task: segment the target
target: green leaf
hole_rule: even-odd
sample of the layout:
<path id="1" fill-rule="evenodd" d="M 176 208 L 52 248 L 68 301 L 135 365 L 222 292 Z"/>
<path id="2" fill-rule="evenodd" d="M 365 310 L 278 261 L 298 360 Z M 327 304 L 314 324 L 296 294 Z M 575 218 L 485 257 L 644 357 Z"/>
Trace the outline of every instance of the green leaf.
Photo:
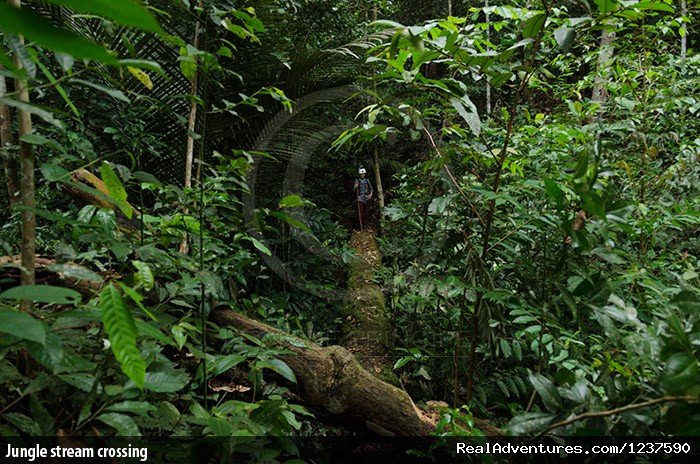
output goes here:
<path id="1" fill-rule="evenodd" d="M 259 250 L 261 252 L 269 256 L 273 255 L 272 254 L 268 247 L 265 246 L 265 245 L 255 238 L 250 236 L 248 236 L 244 238 L 252 242 L 255 248 Z"/>
<path id="2" fill-rule="evenodd" d="M 546 408 L 552 412 L 558 412 L 562 407 L 562 401 L 558 391 L 552 382 L 541 374 L 530 372 L 528 377 L 533 386 L 540 396 Z"/>
<path id="3" fill-rule="evenodd" d="M 0 28 L 5 33 L 21 34 L 30 40 L 48 49 L 63 52 L 79 58 L 93 59 L 106 64 L 117 64 L 117 60 L 103 47 L 64 29 L 57 28 L 37 14 L 27 9 L 17 9 L 4 2 L 0 2 Z"/>
<path id="4" fill-rule="evenodd" d="M 78 304 L 81 300 L 81 295 L 77 291 L 62 287 L 47 285 L 23 285 L 8 289 L 0 294 L 0 299 L 27 300 L 42 303 L 65 304 Z"/>
<path id="5" fill-rule="evenodd" d="M 553 200 L 555 201 L 558 209 L 563 209 L 565 205 L 565 197 L 564 193 L 554 181 L 550 179 L 545 177 L 544 180 L 544 185 L 546 194 Z"/>
<path id="6" fill-rule="evenodd" d="M 303 201 L 299 195 L 289 195 L 282 198 L 279 202 L 279 207 L 281 208 L 290 207 L 294 207 L 303 206 Z"/>
<path id="7" fill-rule="evenodd" d="M 679 352 L 670 356 L 668 360 L 661 379 L 662 384 L 667 391 L 672 394 L 681 394 L 694 387 L 700 384 L 700 372 L 698 368 L 698 360 L 693 356 L 685 352 Z"/>
<path id="8" fill-rule="evenodd" d="M 297 228 L 304 231 L 308 233 L 312 233 L 310 228 L 306 224 L 287 214 L 283 212 L 275 211 L 271 211 L 270 215 L 279 219 L 287 223 L 293 227 Z"/>
<path id="9" fill-rule="evenodd" d="M 210 429 L 213 436 L 230 437 L 233 431 L 232 426 L 228 420 L 222 418 L 214 417 L 209 417 L 207 423 Z"/>
<path id="10" fill-rule="evenodd" d="M 136 344 L 137 334 L 137 329 L 132 314 L 125 304 L 118 289 L 111 282 L 100 292 L 100 308 L 102 312 L 102 320 L 110 341 L 112 350 L 124 373 L 139 387 L 144 387 L 145 363 L 141 356 Z"/>
<path id="11" fill-rule="evenodd" d="M 31 436 L 42 436 L 41 427 L 37 423 L 37 422 L 25 415 L 16 413 L 7 413 L 3 415 L 3 418 L 7 420 L 19 430 L 24 433 Z"/>
<path id="12" fill-rule="evenodd" d="M 618 6 L 618 2 L 615 0 L 595 0 L 595 2 L 598 7 L 599 13 L 604 15 L 616 10 Z"/>
<path id="13" fill-rule="evenodd" d="M 40 0 L 43 2 L 66 6 L 77 12 L 93 14 L 98 15 L 104 18 L 111 19 L 123 25 L 135 27 L 146 31 L 159 33 L 163 32 L 160 26 L 154 17 L 138 2 L 131 0 L 91 0 L 87 1 L 83 0 Z"/>
<path id="14" fill-rule="evenodd" d="M 22 102 L 12 99 L 4 98 L 0 98 L 0 104 L 4 104 L 10 106 L 37 116 L 46 122 L 59 128 L 63 128 L 63 123 L 53 117 L 52 113 L 32 104 Z M 3 2 L 0 2 L 0 6 L 2 6 Z"/>
<path id="15" fill-rule="evenodd" d="M 57 273 L 64 277 L 77 280 L 83 280 L 93 282 L 101 282 L 105 279 L 98 274 L 86 268 L 76 264 L 71 264 L 65 263 L 63 264 L 52 264 L 46 267 L 47 269 Z"/>
<path id="16" fill-rule="evenodd" d="M 144 388 L 153 392 L 166 393 L 176 392 L 182 389 L 187 385 L 189 378 L 186 374 L 171 374 L 164 372 L 160 372 L 154 373 L 150 372 L 146 374 L 144 382 Z"/>
<path id="17" fill-rule="evenodd" d="M 217 358 L 214 368 L 214 375 L 218 375 L 223 373 L 234 367 L 244 361 L 245 361 L 246 357 L 242 355 L 238 354 L 233 354 Z"/>
<path id="18" fill-rule="evenodd" d="M 547 413 L 534 412 L 520 415 L 515 417 L 508 423 L 507 427 L 511 435 L 531 435 L 535 432 L 539 431 L 551 423 L 555 416 Z"/>
<path id="19" fill-rule="evenodd" d="M 56 376 L 66 383 L 75 387 L 84 392 L 90 392 L 93 388 L 96 381 L 96 377 L 94 375 L 86 373 L 76 373 L 72 374 L 61 374 Z"/>
<path id="20" fill-rule="evenodd" d="M 106 413 L 99 415 L 96 419 L 115 429 L 118 436 L 132 437 L 141 435 L 138 427 L 131 417 L 120 413 Z"/>
<path id="21" fill-rule="evenodd" d="M 539 13 L 528 19 L 523 23 L 523 38 L 533 38 L 537 36 L 540 32 L 544 26 L 547 16 L 543 13 Z"/>
<path id="22" fill-rule="evenodd" d="M 147 263 L 140 261 L 132 260 L 132 264 L 137 268 L 137 272 L 135 274 L 136 282 L 140 285 L 146 290 L 151 290 L 154 286 L 155 282 L 154 277 L 152 271 L 150 267 Z"/>
<path id="23" fill-rule="evenodd" d="M 259 368 L 267 368 L 272 370 L 291 382 L 296 383 L 296 378 L 294 373 L 288 365 L 282 361 L 278 359 L 273 359 L 268 361 L 258 361 L 255 365 Z"/>
<path id="24" fill-rule="evenodd" d="M 137 414 L 143 416 L 147 415 L 151 411 L 155 411 L 156 407 L 150 403 L 145 401 L 130 401 L 128 400 L 117 403 L 112 404 L 106 407 L 104 411 L 113 412 L 127 412 Z"/>
<path id="25" fill-rule="evenodd" d="M 107 189 L 111 198 L 129 220 L 132 216 L 133 210 L 131 206 L 126 202 L 127 196 L 125 189 L 118 176 L 110 166 L 106 162 L 101 165 L 100 170 L 101 178 Z"/>
<path id="26" fill-rule="evenodd" d="M 641 1 L 641 2 L 631 5 L 632 8 L 643 10 L 651 10 L 662 11 L 670 13 L 675 13 L 675 9 L 670 5 L 666 3 L 661 2 L 647 1 Z"/>
<path id="27" fill-rule="evenodd" d="M 450 101 L 451 105 L 456 109 L 458 113 L 464 120 L 467 124 L 474 135 L 479 136 L 481 129 L 481 122 L 478 114 L 476 108 L 470 100 L 465 96 L 460 100 L 456 98 L 451 98 Z M 469 106 L 471 111 L 468 111 L 463 102 L 466 97 L 467 101 L 467 106 Z"/>
<path id="28" fill-rule="evenodd" d="M 60 337 L 54 333 L 48 331 L 44 344 L 33 342 L 27 343 L 27 349 L 35 359 L 43 365 L 53 370 L 57 368 L 62 360 L 64 355 L 62 343 Z"/>
<path id="29" fill-rule="evenodd" d="M 673 297 L 671 303 L 677 306 L 681 309 L 689 313 L 700 313 L 700 299 L 696 294 L 691 291 L 687 290 L 683 290 Z"/>
<path id="30" fill-rule="evenodd" d="M 78 83 L 95 89 L 104 93 L 112 97 L 117 100 L 122 101 L 126 103 L 131 103 L 130 99 L 121 91 L 117 89 L 112 88 L 101 85 L 88 81 L 80 79 L 71 79 L 70 82 L 74 83 Z"/>
<path id="31" fill-rule="evenodd" d="M 45 344 L 46 338 L 46 333 L 42 325 L 37 320 L 25 313 L 12 310 L 0 310 L 0 333 L 4 333 L 12 335 L 19 338 L 39 343 L 41 345 Z M 10 289 L 2 294 L 0 294 L 0 298 L 6 293 L 14 289 Z"/>

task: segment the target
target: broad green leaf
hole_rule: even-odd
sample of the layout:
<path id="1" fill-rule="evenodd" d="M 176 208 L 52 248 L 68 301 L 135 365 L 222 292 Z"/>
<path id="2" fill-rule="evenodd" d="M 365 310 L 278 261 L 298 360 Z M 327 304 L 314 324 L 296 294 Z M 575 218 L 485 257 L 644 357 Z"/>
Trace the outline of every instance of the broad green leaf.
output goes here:
<path id="1" fill-rule="evenodd" d="M 127 194 L 125 189 L 117 174 L 114 171 L 107 163 L 103 163 L 100 168 L 101 177 L 108 191 L 111 198 L 129 220 L 132 217 L 133 211 L 132 207 L 126 202 Z"/>
<path id="2" fill-rule="evenodd" d="M 257 249 L 261 252 L 269 256 L 273 255 L 272 254 L 268 247 L 255 238 L 247 235 L 246 239 L 252 242 L 256 249 Z"/>
<path id="3" fill-rule="evenodd" d="M 700 384 L 700 372 L 698 368 L 698 361 L 696 357 L 684 352 L 679 352 L 670 356 L 668 360 L 662 376 L 662 384 L 669 393 L 676 394 L 681 394 L 694 387 Z"/>
<path id="4" fill-rule="evenodd" d="M 303 201 L 299 195 L 289 195 L 282 198 L 279 202 L 279 207 L 281 208 L 290 207 L 294 207 L 303 206 Z"/>
<path id="5" fill-rule="evenodd" d="M 93 389 L 96 379 L 94 375 L 87 373 L 74 373 L 72 374 L 60 374 L 56 376 L 66 383 L 75 387 L 84 392 L 89 392 Z"/>
<path id="6" fill-rule="evenodd" d="M 642 1 L 635 4 L 631 5 L 632 8 L 643 10 L 651 10 L 662 11 L 670 13 L 675 13 L 674 7 L 668 4 L 663 2 L 647 1 Z"/>
<path id="7" fill-rule="evenodd" d="M 554 181 L 550 179 L 545 177 L 544 180 L 544 185 L 546 194 L 556 203 L 558 209 L 563 209 L 565 205 L 565 197 L 564 193 Z"/>
<path id="8" fill-rule="evenodd" d="M 117 64 L 117 60 L 103 47 L 84 38 L 74 34 L 64 29 L 57 28 L 37 14 L 27 9 L 17 9 L 4 2 L 0 2 L 0 28 L 5 33 L 22 34 L 30 40 L 48 49 L 66 53 L 78 58 L 94 59 L 106 64 Z"/>
<path id="9" fill-rule="evenodd" d="M 294 373 L 288 365 L 282 361 L 278 359 L 274 359 L 266 361 L 260 361 L 256 362 L 256 366 L 260 368 L 267 368 L 272 370 L 291 382 L 296 383 L 296 378 Z"/>
<path id="10" fill-rule="evenodd" d="M 481 122 L 475 106 L 473 104 L 469 105 L 470 101 L 468 103 L 471 111 L 467 111 L 467 109 L 462 101 L 456 98 L 451 98 L 450 101 L 451 105 L 457 110 L 458 114 L 462 117 L 469 127 L 472 132 L 475 136 L 479 136 L 481 129 Z"/>
<path id="11" fill-rule="evenodd" d="M 136 345 L 137 329 L 132 314 L 124 302 L 118 289 L 111 282 L 100 292 L 100 308 L 102 312 L 102 320 L 111 344 L 111 348 L 123 371 L 138 387 L 144 387 L 145 364 Z"/>
<path id="12" fill-rule="evenodd" d="M 231 423 L 227 420 L 223 418 L 213 417 L 209 417 L 207 422 L 213 436 L 230 437 L 233 431 Z"/>
<path id="13" fill-rule="evenodd" d="M 537 36 L 541 31 L 544 26 L 547 16 L 543 13 L 539 13 L 528 19 L 523 23 L 523 33 L 522 31 L 523 38 L 533 38 Z"/>
<path id="14" fill-rule="evenodd" d="M 127 70 L 138 80 L 149 90 L 153 90 L 153 85 L 152 81 L 150 77 L 147 73 L 140 69 L 128 65 Z"/>
<path id="15" fill-rule="evenodd" d="M 310 228 L 306 224 L 283 212 L 277 211 L 271 211 L 270 215 L 279 219 L 287 223 L 293 227 L 297 228 L 304 231 L 308 233 L 312 233 Z"/>
<path id="16" fill-rule="evenodd" d="M 136 282 L 140 285 L 146 290 L 151 290 L 154 286 L 155 282 L 154 277 L 152 271 L 150 267 L 147 263 L 140 261 L 136 260 L 132 260 L 132 264 L 136 267 L 137 271 L 135 274 Z"/>
<path id="17" fill-rule="evenodd" d="M 688 290 L 683 290 L 673 297 L 671 303 L 677 306 L 688 313 L 700 313 L 700 298 L 694 293 Z"/>
<path id="18" fill-rule="evenodd" d="M 50 369 L 55 370 L 59 365 L 62 360 L 64 355 L 62 343 L 60 337 L 53 332 L 46 333 L 45 343 L 31 342 L 27 343 L 27 348 L 31 355 L 39 362 Z"/>
<path id="19" fill-rule="evenodd" d="M 42 303 L 65 304 L 75 304 L 81 302 L 81 295 L 77 291 L 67 288 L 48 285 L 24 285 L 11 288 L 1 293 L 0 294 L 0 299 L 23 300 L 27 300 Z"/>
<path id="20" fill-rule="evenodd" d="M 594 0 L 598 8 L 599 13 L 604 15 L 616 10 L 618 6 L 617 0 Z"/>
<path id="21" fill-rule="evenodd" d="M 547 409 L 553 412 L 556 412 L 560 410 L 562 406 L 562 401 L 558 391 L 551 381 L 539 373 L 530 372 L 528 377 L 533 386 L 542 399 L 544 404 Z"/>
<path id="22" fill-rule="evenodd" d="M 59 181 L 65 180 L 70 178 L 70 172 L 64 168 L 60 166 L 56 165 L 52 163 L 43 163 L 40 168 L 42 174 L 45 179 L 50 182 Z"/>
<path id="23" fill-rule="evenodd" d="M 161 33 L 162 29 L 154 17 L 139 2 L 132 0 L 64 0 L 41 0 L 42 2 L 55 4 L 65 6 L 70 8 L 76 12 L 93 14 L 101 16 L 104 18 L 111 19 L 123 25 L 135 27 L 147 31 L 152 32 Z"/>
<path id="24" fill-rule="evenodd" d="M 38 343 L 42 345 L 46 343 L 46 333 L 42 325 L 37 320 L 25 313 L 19 311 L 9 310 L 0 310 L 0 333 L 4 333 L 12 335 L 16 337 Z M 0 294 L 0 298 L 6 293 L 14 289 L 10 289 L 2 294 Z"/>
<path id="25" fill-rule="evenodd" d="M 86 268 L 76 264 L 71 264 L 66 263 L 62 264 L 54 264 L 47 266 L 47 269 L 60 274 L 61 276 L 73 279 L 95 282 L 101 282 L 105 279 L 98 274 Z"/>
<path id="26" fill-rule="evenodd" d="M 21 42 L 18 35 L 14 34 L 9 34 L 5 36 L 5 42 L 14 55 L 19 58 L 23 71 L 26 72 L 30 80 L 34 79 L 36 75 L 36 59 L 32 57 L 28 51 L 26 46 Z"/>
<path id="27" fill-rule="evenodd" d="M 223 373 L 234 367 L 244 361 L 245 361 L 246 357 L 242 355 L 238 354 L 233 354 L 217 358 L 214 368 L 214 375 L 218 375 Z"/>
<path id="28" fill-rule="evenodd" d="M 549 425 L 556 416 L 547 413 L 536 412 L 532 413 L 527 413 L 515 417 L 507 424 L 508 431 L 513 435 L 531 435 Z"/>
<path id="29" fill-rule="evenodd" d="M 64 123 L 54 118 L 52 113 L 35 105 L 7 98 L 0 98 L 0 104 L 4 104 L 35 115 L 37 116 L 49 124 L 62 128 Z M 0 6 L 4 4 L 0 1 Z"/>
<path id="30" fill-rule="evenodd" d="M 156 410 L 156 407 L 150 403 L 146 401 L 132 401 L 128 400 L 109 405 L 105 409 L 105 411 L 110 412 L 127 412 L 136 414 L 144 416 L 148 414 L 148 412 Z"/>
<path id="31" fill-rule="evenodd" d="M 20 431 L 30 436 L 42 436 L 41 427 L 37 423 L 37 422 L 25 415 L 17 413 L 7 413 L 2 416 L 13 425 Z"/>
<path id="32" fill-rule="evenodd" d="M 171 374 L 163 372 L 158 372 L 154 373 L 150 372 L 146 374 L 144 382 L 144 388 L 153 392 L 166 393 L 176 392 L 184 388 L 187 384 L 189 380 L 188 376 L 184 373 L 178 374 Z"/>
<path id="33" fill-rule="evenodd" d="M 106 413 L 99 415 L 96 419 L 115 429 L 118 436 L 133 437 L 141 435 L 138 427 L 131 417 L 120 413 Z"/>
<path id="34" fill-rule="evenodd" d="M 81 79 L 74 78 L 69 81 L 75 83 L 81 84 L 95 89 L 104 93 L 112 97 L 117 100 L 127 103 L 131 103 L 130 99 L 121 91 L 117 89 L 108 87 L 88 81 Z"/>

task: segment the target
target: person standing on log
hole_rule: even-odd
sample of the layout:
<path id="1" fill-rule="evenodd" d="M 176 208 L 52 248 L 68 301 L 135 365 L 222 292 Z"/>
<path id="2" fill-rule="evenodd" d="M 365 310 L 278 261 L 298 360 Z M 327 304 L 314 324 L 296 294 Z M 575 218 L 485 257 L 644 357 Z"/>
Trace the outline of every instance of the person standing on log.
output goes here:
<path id="1" fill-rule="evenodd" d="M 356 195 L 358 212 L 359 226 L 361 231 L 367 225 L 369 216 L 369 200 L 371 200 L 373 193 L 373 188 L 371 182 L 366 177 L 366 170 L 364 167 L 360 166 L 358 173 L 360 177 L 354 181 L 354 190 Z"/>

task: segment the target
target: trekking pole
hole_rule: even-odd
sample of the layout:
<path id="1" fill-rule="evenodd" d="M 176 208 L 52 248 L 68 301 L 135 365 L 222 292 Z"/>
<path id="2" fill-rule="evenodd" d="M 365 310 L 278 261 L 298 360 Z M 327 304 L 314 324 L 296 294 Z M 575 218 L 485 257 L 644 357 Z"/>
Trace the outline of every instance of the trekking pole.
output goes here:
<path id="1" fill-rule="evenodd" d="M 364 230 L 363 229 L 362 216 L 359 203 L 360 203 L 359 198 L 357 195 L 356 200 L 358 213 L 358 217 L 360 226 L 360 231 Z"/>

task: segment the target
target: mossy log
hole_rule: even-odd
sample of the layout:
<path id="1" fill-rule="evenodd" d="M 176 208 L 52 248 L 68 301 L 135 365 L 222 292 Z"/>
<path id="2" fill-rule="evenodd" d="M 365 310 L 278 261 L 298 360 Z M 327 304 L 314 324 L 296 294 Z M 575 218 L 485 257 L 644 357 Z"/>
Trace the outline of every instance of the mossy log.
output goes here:
<path id="1" fill-rule="evenodd" d="M 362 367 L 381 379 L 395 385 L 399 385 L 399 380 L 392 370 L 392 327 L 386 311 L 385 299 L 381 288 L 373 281 L 374 273 L 381 266 L 379 249 L 372 232 L 368 230 L 351 234 L 350 246 L 358 253 L 349 265 L 348 290 L 343 308 L 348 320 L 344 326 L 342 344 L 356 356 Z"/>
<path id="2" fill-rule="evenodd" d="M 338 346 L 323 347 L 290 335 L 231 310 L 221 309 L 212 312 L 211 316 L 219 325 L 227 325 L 260 338 L 266 337 L 276 341 L 278 345 L 285 348 L 289 353 L 279 357 L 294 371 L 297 381 L 294 390 L 309 406 L 320 409 L 332 415 L 362 426 L 384 436 L 425 436 L 435 429 L 435 418 L 417 408 L 406 392 L 377 378 L 362 367 L 355 356 L 345 348 Z"/>

